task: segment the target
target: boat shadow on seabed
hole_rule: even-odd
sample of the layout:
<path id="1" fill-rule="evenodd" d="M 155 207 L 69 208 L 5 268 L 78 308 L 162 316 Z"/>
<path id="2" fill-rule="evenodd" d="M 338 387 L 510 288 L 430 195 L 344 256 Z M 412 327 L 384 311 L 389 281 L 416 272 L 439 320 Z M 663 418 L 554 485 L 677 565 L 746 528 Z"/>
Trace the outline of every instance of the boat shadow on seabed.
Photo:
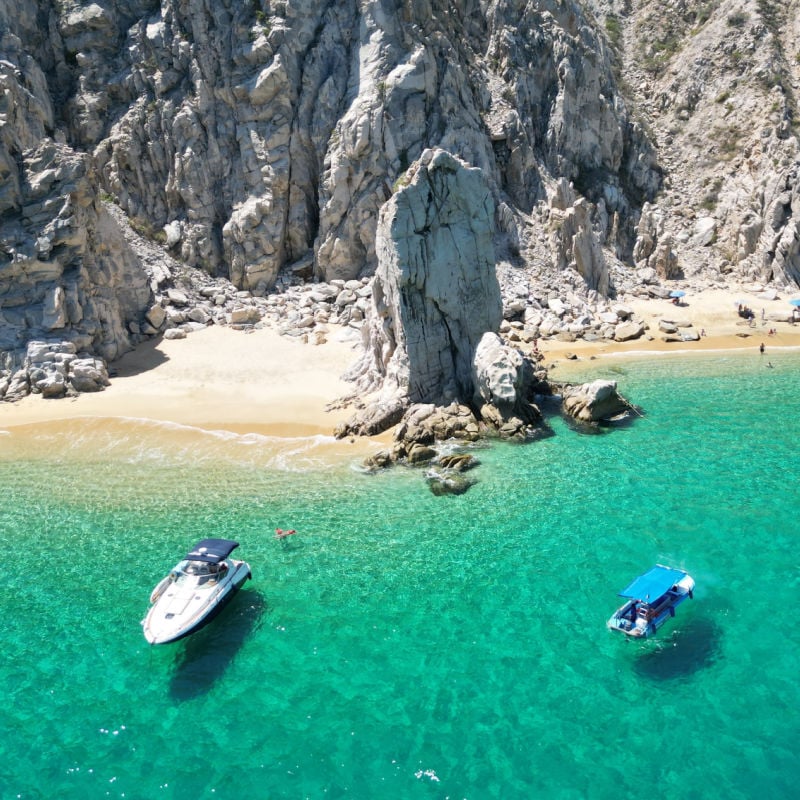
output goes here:
<path id="1" fill-rule="evenodd" d="M 653 680 L 664 680 L 685 679 L 697 672 L 711 666 L 719 658 L 721 634 L 719 626 L 710 618 L 696 617 L 687 621 L 666 635 L 662 635 L 646 643 L 634 663 L 634 669 L 638 675 Z"/>
<path id="2" fill-rule="evenodd" d="M 258 591 L 243 589 L 232 599 L 230 603 L 215 620 L 181 642 L 175 656 L 175 670 L 170 682 L 170 694 L 177 702 L 195 698 L 209 691 L 225 672 L 259 622 L 267 607 L 266 599 Z"/>

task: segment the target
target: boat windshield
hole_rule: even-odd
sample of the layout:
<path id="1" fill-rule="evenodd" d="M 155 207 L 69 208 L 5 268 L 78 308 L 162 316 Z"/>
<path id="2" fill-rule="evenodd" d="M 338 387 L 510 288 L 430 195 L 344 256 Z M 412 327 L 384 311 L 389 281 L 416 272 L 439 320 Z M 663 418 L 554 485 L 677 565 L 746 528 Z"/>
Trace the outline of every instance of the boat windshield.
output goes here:
<path id="1" fill-rule="evenodd" d="M 180 563 L 175 569 L 176 577 L 176 583 L 180 584 L 185 582 L 190 579 L 198 585 L 211 584 L 216 583 L 218 579 L 222 577 L 229 567 L 225 562 L 218 564 L 214 564 L 201 561 L 195 561 L 187 560 Z"/>

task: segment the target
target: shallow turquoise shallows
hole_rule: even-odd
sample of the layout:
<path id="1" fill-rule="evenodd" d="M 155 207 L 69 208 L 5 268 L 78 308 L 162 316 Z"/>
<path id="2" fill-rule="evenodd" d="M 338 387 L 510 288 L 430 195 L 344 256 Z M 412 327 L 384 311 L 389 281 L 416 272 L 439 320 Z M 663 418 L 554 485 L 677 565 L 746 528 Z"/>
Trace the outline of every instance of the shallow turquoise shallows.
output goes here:
<path id="1" fill-rule="evenodd" d="M 646 415 L 629 426 L 588 436 L 551 417 L 552 436 L 533 444 L 480 447 L 474 486 L 462 497 L 434 497 L 421 472 L 402 468 L 370 476 L 348 461 L 332 466 L 314 457 L 314 441 L 280 443 L 261 437 L 205 432 L 135 421 L 84 420 L 0 432 L 0 539 L 3 555 L 3 653 L 0 680 L 5 705 L 0 733 L 0 798 L 50 799 L 429 798 L 626 798 L 790 798 L 800 784 L 798 561 L 798 447 L 800 443 L 800 354 L 776 351 L 766 358 L 742 354 L 632 361 L 612 370 L 587 362 L 587 375 L 610 377 Z M 178 644 L 147 646 L 140 627 L 152 587 L 198 538 L 235 537 L 254 577 L 213 624 Z M 695 595 L 653 639 L 636 643 L 605 629 L 621 588 L 656 562 L 687 569 L 697 581 Z M 298 535 L 278 542 L 274 528 L 296 528 Z"/>

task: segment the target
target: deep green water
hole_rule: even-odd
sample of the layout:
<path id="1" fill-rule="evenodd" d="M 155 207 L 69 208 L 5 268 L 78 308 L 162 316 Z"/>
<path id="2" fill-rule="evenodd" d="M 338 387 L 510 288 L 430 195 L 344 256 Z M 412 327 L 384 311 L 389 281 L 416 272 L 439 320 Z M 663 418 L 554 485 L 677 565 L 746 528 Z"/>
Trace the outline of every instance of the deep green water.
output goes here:
<path id="1" fill-rule="evenodd" d="M 347 460 L 323 469 L 310 441 L 286 447 L 258 437 L 238 437 L 128 421 L 122 425 L 93 420 L 0 433 L 0 533 L 5 571 L 2 605 L 5 633 L 0 680 L 5 706 L 0 733 L 0 798 L 470 798 L 795 798 L 800 779 L 798 648 L 798 443 L 800 439 L 800 354 L 771 353 L 772 369 L 751 354 L 631 363 L 611 372 L 624 394 L 647 412 L 636 424 L 599 435 L 581 435 L 553 418 L 554 436 L 527 446 L 497 445 L 480 450 L 475 486 L 461 497 L 434 497 L 419 472 L 404 469 L 368 476 Z M 157 648 L 146 645 L 139 624 L 153 586 L 198 537 L 236 537 L 255 577 L 214 624 L 185 641 Z M 695 596 L 653 640 L 633 644 L 604 628 L 621 587 L 657 561 L 685 568 L 697 579 Z M 273 538 L 274 527 L 295 527 L 299 534 L 282 544 Z"/>

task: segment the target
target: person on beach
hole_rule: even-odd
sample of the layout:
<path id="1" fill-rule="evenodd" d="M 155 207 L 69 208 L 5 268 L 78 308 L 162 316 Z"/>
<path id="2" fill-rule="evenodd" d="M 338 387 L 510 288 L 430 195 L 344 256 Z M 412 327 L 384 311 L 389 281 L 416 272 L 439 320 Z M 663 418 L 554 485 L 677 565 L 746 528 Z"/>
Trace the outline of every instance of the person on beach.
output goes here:
<path id="1" fill-rule="evenodd" d="M 765 351 L 765 346 L 763 342 L 760 345 L 759 349 L 761 354 L 763 355 Z"/>

